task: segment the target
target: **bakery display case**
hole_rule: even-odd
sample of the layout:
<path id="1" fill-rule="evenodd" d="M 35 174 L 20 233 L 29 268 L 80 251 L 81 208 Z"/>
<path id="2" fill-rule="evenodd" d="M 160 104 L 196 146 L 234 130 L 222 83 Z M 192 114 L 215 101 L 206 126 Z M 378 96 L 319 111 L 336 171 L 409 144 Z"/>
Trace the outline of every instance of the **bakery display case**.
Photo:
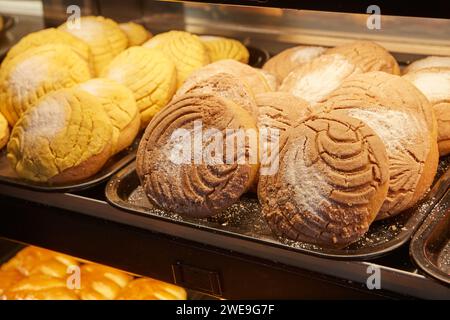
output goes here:
<path id="1" fill-rule="evenodd" d="M 4 42 L 0 78 L 1 110 L 10 135 L 8 147 L 0 151 L 0 200 L 3 206 L 0 221 L 0 259 L 7 260 L 25 245 L 41 247 L 145 277 L 161 280 L 188 289 L 188 299 L 290 299 L 294 298 L 367 299 L 450 299 L 448 248 L 448 209 L 450 178 L 449 144 L 450 28 L 447 4 L 411 4 L 404 7 L 390 2 L 374 6 L 366 2 L 304 1 L 163 1 L 137 0 L 126 2 L 95 0 L 65 1 L 43 0 L 36 15 L 12 14 Z M 200 118 L 205 126 L 223 130 L 280 128 L 280 164 L 276 173 L 262 175 L 264 151 L 259 145 L 258 164 L 249 163 L 253 146 L 246 139 L 244 155 L 233 149 L 233 159 L 246 159 L 235 167 L 174 165 L 165 146 L 177 129 L 194 127 Z M 68 124 L 63 136 L 54 134 L 64 121 Z M 41 77 L 52 84 L 33 88 Z M 82 28 L 71 25 L 80 13 Z"/>

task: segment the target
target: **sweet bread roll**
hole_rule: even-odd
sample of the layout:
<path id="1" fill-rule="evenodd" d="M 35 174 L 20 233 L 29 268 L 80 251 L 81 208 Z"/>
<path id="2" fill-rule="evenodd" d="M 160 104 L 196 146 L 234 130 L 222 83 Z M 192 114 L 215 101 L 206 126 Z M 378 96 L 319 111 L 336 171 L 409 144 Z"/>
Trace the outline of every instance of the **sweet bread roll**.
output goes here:
<path id="1" fill-rule="evenodd" d="M 307 63 L 324 53 L 326 49 L 322 47 L 308 46 L 298 46 L 291 48 L 287 49 L 279 53 L 271 58 L 264 64 L 263 69 L 270 72 L 276 76 L 278 81 L 282 82 L 284 79 L 290 72 L 303 64 Z"/>
<path id="2" fill-rule="evenodd" d="M 355 41 L 343 45 L 328 49 L 324 54 L 339 54 L 344 56 L 352 63 L 361 68 L 363 72 L 380 71 L 396 75 L 400 75 L 400 69 L 398 64 L 394 57 L 384 48 L 376 43 L 371 41 Z"/>
<path id="3" fill-rule="evenodd" d="M 183 288 L 167 283 L 152 279 L 144 278 L 139 278 L 141 279 L 136 279 L 128 283 L 128 285 L 123 289 L 119 295 L 116 300 L 187 300 L 187 293 Z"/>
<path id="4" fill-rule="evenodd" d="M 446 155 L 450 153 L 450 67 L 447 68 L 426 68 L 408 72 L 408 73 L 402 77 L 413 83 L 428 99 L 431 103 L 437 120 L 438 134 L 437 138 L 440 156 Z"/>
<path id="5" fill-rule="evenodd" d="M 408 65 L 403 71 L 404 75 L 410 72 L 414 72 L 423 69 L 438 67 L 441 67 L 446 68 L 450 67 L 450 57 L 432 56 L 430 56 L 425 58 L 417 60 Z"/>
<path id="6" fill-rule="evenodd" d="M 69 23 L 65 23 L 59 27 L 59 30 L 67 32 L 77 37 L 86 42 L 89 46 L 93 55 L 95 74 L 99 75 L 102 69 L 110 63 L 114 57 L 127 48 L 128 44 L 128 40 L 126 35 L 120 28 L 117 23 L 110 19 L 99 16 L 87 16 L 80 18 L 79 26 L 72 27 Z"/>
<path id="7" fill-rule="evenodd" d="M 131 145 L 139 131 L 140 127 L 140 116 L 133 93 L 130 89 L 112 80 L 104 78 L 98 78 L 90 80 L 79 85 L 79 88 L 91 94 L 99 99 L 113 126 L 113 136 L 112 140 L 113 150 L 113 154 L 117 153 Z"/>
<path id="8" fill-rule="evenodd" d="M 147 41 L 151 38 L 152 34 L 141 25 L 133 22 L 129 22 L 125 23 L 118 24 L 121 29 L 126 35 L 128 39 L 128 45 L 129 47 L 141 45 Z"/>
<path id="9" fill-rule="evenodd" d="M 69 289 L 67 286 L 66 280 L 39 274 L 25 278 L 13 285 L 3 293 L 6 300 L 80 300 L 74 290 Z"/>
<path id="10" fill-rule="evenodd" d="M 252 186 L 258 169 L 257 150 L 257 134 L 256 123 L 250 114 L 230 100 L 215 95 L 203 94 L 187 94 L 173 101 L 154 117 L 147 128 L 139 146 L 136 165 L 139 178 L 148 198 L 160 208 L 193 217 L 205 217 L 215 215 L 235 202 Z"/>
<path id="11" fill-rule="evenodd" d="M 247 111 L 256 119 L 258 115 L 258 108 L 256 104 L 254 95 L 250 88 L 247 85 L 234 75 L 227 73 L 218 73 L 204 80 L 193 83 L 191 87 L 183 86 L 176 93 L 174 100 L 185 94 L 190 93 L 200 93 L 215 94 L 232 101 Z"/>
<path id="12" fill-rule="evenodd" d="M 175 66 L 170 59 L 166 57 L 164 53 L 156 49 L 152 49 L 140 47 L 132 47 L 119 54 L 103 71 L 101 76 L 115 81 L 129 88 L 133 92 L 139 110 L 141 115 L 141 125 L 144 129 L 153 116 L 170 101 L 176 89 L 176 71 Z"/>
<path id="13" fill-rule="evenodd" d="M 185 92 L 196 83 L 204 80 L 219 73 L 228 73 L 233 75 L 238 78 L 250 88 L 251 88 L 254 94 L 263 93 L 272 91 L 265 78 L 259 70 L 242 63 L 229 59 L 212 63 L 194 72 L 190 75 L 179 89 L 179 92 Z"/>
<path id="14" fill-rule="evenodd" d="M 388 195 L 376 219 L 383 219 L 394 215 L 414 205 L 425 195 L 433 180 L 436 172 L 438 161 L 438 155 L 435 131 L 436 122 L 429 103 L 422 93 L 407 81 L 398 76 L 390 75 L 383 72 L 372 72 L 355 76 L 345 81 L 340 88 L 329 95 L 324 104 L 331 108 L 345 110 L 348 115 L 360 119 L 372 128 L 381 138 L 386 146 L 389 159 L 390 178 Z"/>
<path id="15" fill-rule="evenodd" d="M 312 104 L 318 103 L 325 99 L 332 91 L 338 88 L 345 79 L 355 74 L 361 73 L 362 70 L 343 56 L 338 54 L 323 55 L 310 61 L 293 70 L 284 80 L 280 86 L 279 91 L 288 92 L 299 98 L 301 98 Z"/>
<path id="16" fill-rule="evenodd" d="M 357 240 L 365 233 L 376 216 L 387 194 L 389 176 L 386 150 L 384 144 L 371 128 L 357 119 L 333 112 L 310 116 L 288 131 L 280 145 L 280 167 L 275 175 L 261 176 L 258 188 L 258 195 L 262 208 L 262 212 L 272 230 L 277 234 L 295 240 L 327 247 L 343 247 Z"/>
<path id="17" fill-rule="evenodd" d="M 132 280 L 132 276 L 118 270 L 100 265 L 94 264 L 86 264 L 81 267 L 81 282 L 80 280 L 81 288 L 77 292 L 82 300 L 114 300 L 125 286 Z"/>
<path id="18" fill-rule="evenodd" d="M 171 59 L 175 65 L 177 72 L 177 87 L 180 87 L 189 75 L 194 71 L 204 66 L 210 62 L 207 50 L 198 36 L 189 33 L 184 31 L 171 31 L 154 36 L 142 46 L 149 48 L 156 48 L 162 51 L 164 55 Z"/>
<path id="19" fill-rule="evenodd" d="M 14 269 L 10 270 L 0 270 L 0 300 L 2 300 L 3 293 L 7 290 L 13 285 L 21 280 L 25 276 L 18 271 Z"/>
<path id="20" fill-rule="evenodd" d="M 18 55 L 2 65 L 0 72 L 0 110 L 7 119 L 10 125 L 13 126 L 26 110 L 36 103 L 39 98 L 50 92 L 63 88 L 67 88 L 90 79 L 91 75 L 87 62 L 84 60 L 67 45 L 58 45 L 50 44 L 30 49 Z"/>
<path id="21" fill-rule="evenodd" d="M 199 36 L 202 42 L 206 48 L 211 62 L 214 62 L 225 59 L 232 59 L 244 63 L 248 63 L 249 59 L 249 53 L 247 49 L 240 41 L 223 37 L 213 36 Z"/>
<path id="22" fill-rule="evenodd" d="M 3 115 L 4 114 L 0 113 L 0 150 L 7 144 L 9 137 L 10 133 L 8 123 L 6 119 Z"/>
<path id="23" fill-rule="evenodd" d="M 20 252 L 1 267 L 1 272 L 6 271 L 13 271 L 15 270 L 19 272 L 24 276 L 28 276 L 32 275 L 41 274 L 53 277 L 62 278 L 66 278 L 68 267 L 79 265 L 76 259 L 66 255 L 48 250 L 30 246 L 23 249 Z"/>
<path id="24" fill-rule="evenodd" d="M 279 84 L 279 83 L 275 75 L 270 72 L 266 70 L 261 69 L 259 70 L 265 79 L 270 89 L 270 91 L 277 91 Z"/>
<path id="25" fill-rule="evenodd" d="M 112 134 L 113 128 L 109 118 L 103 109 L 99 99 L 80 89 L 71 88 L 56 91 L 46 95 L 24 114 L 12 131 L 11 136 L 7 149 L 7 157 L 10 163 L 20 177 L 36 182 L 45 182 L 53 184 L 66 183 L 82 180 L 94 174 L 99 171 L 111 155 L 112 151 Z"/>
<path id="26" fill-rule="evenodd" d="M 10 60 L 20 54 L 30 49 L 44 45 L 51 44 L 60 44 L 67 45 L 93 68 L 93 58 L 89 46 L 82 40 L 70 34 L 54 28 L 50 28 L 30 33 L 24 37 L 16 44 L 11 48 L 2 63 L 5 64 Z"/>

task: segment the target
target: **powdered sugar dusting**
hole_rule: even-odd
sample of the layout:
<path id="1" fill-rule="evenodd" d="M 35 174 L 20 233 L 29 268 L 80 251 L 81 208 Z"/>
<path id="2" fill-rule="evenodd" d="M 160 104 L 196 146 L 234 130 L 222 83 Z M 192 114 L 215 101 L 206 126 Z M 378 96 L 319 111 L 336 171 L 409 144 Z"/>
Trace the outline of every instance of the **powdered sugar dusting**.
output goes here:
<path id="1" fill-rule="evenodd" d="M 325 50 L 325 48 L 321 47 L 316 47 L 310 46 L 312 47 L 301 47 L 296 50 L 295 51 L 290 57 L 291 61 L 293 62 L 300 63 L 304 62 L 302 63 L 308 62 L 322 54 Z"/>
<path id="2" fill-rule="evenodd" d="M 416 87 L 426 96 L 431 103 L 436 103 L 443 100 L 450 99 L 450 71 L 446 72 L 421 72 L 417 74 L 412 78 L 407 77 L 407 79 L 411 80 Z"/>
<path id="3" fill-rule="evenodd" d="M 15 88 L 28 91 L 32 91 L 40 87 L 42 83 L 48 79 L 49 62 L 47 57 L 41 55 L 37 55 L 28 58 L 18 63 L 12 71 L 9 78 L 10 85 Z"/>

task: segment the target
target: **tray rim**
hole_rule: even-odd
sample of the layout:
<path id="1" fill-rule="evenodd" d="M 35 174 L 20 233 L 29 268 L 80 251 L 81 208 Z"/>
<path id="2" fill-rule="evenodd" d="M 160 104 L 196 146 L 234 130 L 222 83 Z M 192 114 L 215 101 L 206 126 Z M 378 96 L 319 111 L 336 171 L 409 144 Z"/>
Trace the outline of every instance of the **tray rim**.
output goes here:
<path id="1" fill-rule="evenodd" d="M 297 248 L 274 241 L 270 241 L 228 231 L 197 224 L 187 221 L 180 221 L 164 217 L 139 210 L 141 207 L 130 205 L 117 194 L 115 186 L 119 184 L 125 175 L 134 174 L 136 162 L 134 161 L 112 176 L 108 182 L 105 189 L 105 196 L 108 203 L 117 208 L 136 215 L 150 219 L 155 219 L 177 224 L 208 232 L 230 236 L 238 239 L 242 239 L 291 251 L 323 258 L 329 258 L 337 260 L 354 260 L 356 259 L 364 261 L 371 260 L 387 254 L 392 251 L 400 247 L 410 240 L 428 215 L 436 206 L 450 186 L 450 168 L 448 168 L 436 182 L 431 190 L 419 204 L 429 200 L 432 202 L 425 212 L 419 217 L 419 221 L 405 232 L 405 236 L 399 237 L 385 243 L 382 249 L 372 252 L 365 252 L 362 249 L 360 253 L 350 254 L 348 252 L 338 253 L 330 253 L 302 248 Z M 385 246 L 391 242 L 391 246 Z"/>
<path id="2" fill-rule="evenodd" d="M 438 209 L 441 204 L 450 199 L 450 187 L 424 221 L 412 239 L 409 249 L 409 254 L 416 265 L 423 271 L 430 276 L 449 285 L 450 285 L 450 275 L 447 275 L 428 259 L 425 253 L 425 247 L 427 239 L 429 239 L 430 235 L 439 222 L 443 219 L 444 215 L 450 210 L 450 207 L 445 210 L 440 211 Z"/>

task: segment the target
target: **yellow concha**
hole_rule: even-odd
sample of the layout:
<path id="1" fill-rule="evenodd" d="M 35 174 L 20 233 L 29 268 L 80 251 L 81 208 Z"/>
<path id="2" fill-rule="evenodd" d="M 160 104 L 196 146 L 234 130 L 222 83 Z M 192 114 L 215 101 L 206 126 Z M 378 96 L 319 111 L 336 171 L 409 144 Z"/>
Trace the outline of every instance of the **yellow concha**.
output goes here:
<path id="1" fill-rule="evenodd" d="M 102 73 L 101 77 L 112 79 L 127 87 L 133 92 L 141 117 L 141 127 L 145 127 L 156 113 L 170 101 L 176 89 L 176 70 L 174 64 L 161 50 L 135 46 L 128 49 L 118 55 Z"/>
<path id="2" fill-rule="evenodd" d="M 112 80 L 104 78 L 96 78 L 83 83 L 77 87 L 91 94 L 99 99 L 106 113 L 109 117 L 113 126 L 113 137 L 112 141 L 113 147 L 113 153 L 119 152 L 129 146 L 134 140 L 140 128 L 140 115 L 132 91 L 126 87 Z"/>
<path id="3" fill-rule="evenodd" d="M 103 110 L 101 103 L 97 98 L 82 90 L 74 88 L 62 89 L 48 94 L 38 101 L 36 105 L 27 111 L 12 130 L 10 141 L 7 147 L 7 156 L 10 163 L 20 177 L 37 182 L 66 182 L 84 179 L 98 171 L 104 164 L 111 154 L 112 125 L 109 118 Z"/>
<path id="4" fill-rule="evenodd" d="M 200 38 L 207 49 L 211 62 L 226 59 L 231 59 L 236 60 L 243 63 L 248 63 L 249 59 L 249 52 L 245 46 L 240 42 L 238 40 L 221 37 L 213 36 L 200 36 Z"/>
<path id="5" fill-rule="evenodd" d="M 7 144 L 9 137 L 10 131 L 9 133 L 9 128 L 8 123 L 5 117 L 0 113 L 0 150 Z"/>
<path id="6" fill-rule="evenodd" d="M 127 48 L 128 44 L 128 39 L 117 23 L 110 19 L 99 16 L 88 16 L 80 18 L 79 25 L 67 22 L 60 26 L 59 29 L 67 32 L 85 41 L 89 46 L 93 55 L 95 71 L 96 75 L 100 74 L 101 70 L 109 64 L 115 56 Z"/>
<path id="7" fill-rule="evenodd" d="M 30 49 L 9 60 L 7 63 L 3 64 L 0 70 L 0 110 L 7 119 L 10 125 L 13 126 L 24 112 L 34 104 L 39 98 L 52 91 L 62 88 L 67 88 L 90 79 L 91 75 L 88 63 L 72 50 L 70 46 L 64 45 L 50 44 Z"/>
<path id="8" fill-rule="evenodd" d="M 157 48 L 163 51 L 165 55 L 171 59 L 174 63 L 177 71 L 177 87 L 181 86 L 185 79 L 194 71 L 209 63 L 210 61 L 208 53 L 205 47 L 199 37 L 190 33 L 183 31 L 170 31 L 155 36 L 145 43 L 143 46 L 149 48 Z"/>
<path id="9" fill-rule="evenodd" d="M 141 25 L 133 22 L 126 22 L 128 23 L 123 23 L 119 24 L 119 26 L 123 32 L 127 35 L 128 41 L 128 46 L 130 47 L 134 46 L 141 45 L 152 37 L 151 33 Z"/>
<path id="10" fill-rule="evenodd" d="M 30 49 L 44 45 L 51 44 L 60 44 L 67 45 L 92 67 L 93 67 L 93 58 L 88 45 L 80 39 L 70 34 L 54 28 L 46 29 L 31 33 L 22 38 L 18 43 L 11 48 L 2 63 L 5 64 L 10 60 L 20 54 Z"/>

